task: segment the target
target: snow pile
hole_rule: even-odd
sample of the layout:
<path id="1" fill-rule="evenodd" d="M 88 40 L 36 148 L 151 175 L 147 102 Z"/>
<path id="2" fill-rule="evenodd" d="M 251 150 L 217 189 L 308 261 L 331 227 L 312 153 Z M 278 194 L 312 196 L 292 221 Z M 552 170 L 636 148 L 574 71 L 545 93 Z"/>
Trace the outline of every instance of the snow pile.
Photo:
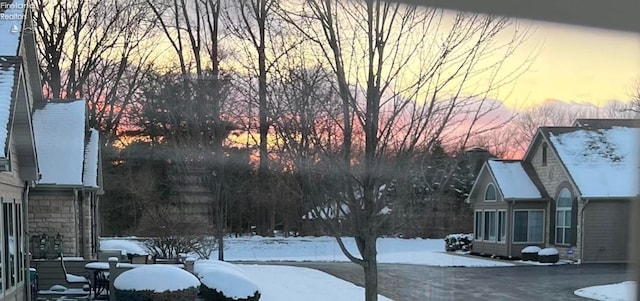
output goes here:
<path id="1" fill-rule="evenodd" d="M 579 289 L 573 292 L 576 295 L 582 297 L 596 300 L 619 301 L 630 301 L 637 300 L 636 295 L 637 283 L 634 281 L 628 281 L 620 283 L 607 285 L 593 286 Z"/>
<path id="2" fill-rule="evenodd" d="M 159 264 L 141 266 L 124 272 L 117 277 L 114 282 L 114 288 L 121 290 L 144 291 L 149 290 L 159 293 L 169 291 L 178 291 L 190 288 L 197 288 L 201 285 L 197 277 L 186 271 L 180 268 L 169 265 Z"/>
<path id="3" fill-rule="evenodd" d="M 246 299 L 257 294 L 259 290 L 258 286 L 252 280 L 248 278 L 244 272 L 240 271 L 236 268 L 232 268 L 221 265 L 209 265 L 208 267 L 200 270 L 199 273 L 200 281 L 205 287 L 216 291 L 223 294 L 224 296 L 235 300 L 240 299 Z"/>
<path id="4" fill-rule="evenodd" d="M 524 248 L 523 248 L 521 252 L 522 253 L 537 253 L 541 251 L 541 248 L 537 246 L 528 246 Z"/>
<path id="5" fill-rule="evenodd" d="M 538 253 L 539 256 L 548 256 L 559 255 L 559 253 L 557 249 L 553 248 L 547 248 L 540 250 Z"/>
<path id="6" fill-rule="evenodd" d="M 209 269 L 216 268 L 232 270 L 239 273 L 244 273 L 244 271 L 236 265 L 231 263 L 215 260 L 199 260 L 194 262 L 194 274 L 199 277 L 202 276 L 203 272 Z"/>

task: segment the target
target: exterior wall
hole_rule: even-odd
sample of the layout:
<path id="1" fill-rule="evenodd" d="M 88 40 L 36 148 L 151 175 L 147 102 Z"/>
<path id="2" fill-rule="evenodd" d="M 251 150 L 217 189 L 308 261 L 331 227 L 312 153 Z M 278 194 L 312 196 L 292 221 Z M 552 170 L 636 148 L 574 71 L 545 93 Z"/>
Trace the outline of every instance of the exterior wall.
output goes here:
<path id="1" fill-rule="evenodd" d="M 563 187 L 569 188 L 575 200 L 577 193 L 577 189 L 573 186 L 572 181 L 551 145 L 547 145 L 547 161 L 546 165 L 542 165 L 543 139 L 539 139 L 536 144 L 529 162 L 533 167 L 544 188 L 552 200 L 548 204 L 545 217 L 545 225 L 546 245 L 541 247 L 553 247 L 558 249 L 561 259 L 580 259 L 581 239 L 582 223 L 582 209 L 581 211 L 582 204 L 578 201 L 577 212 L 577 217 L 574 221 L 576 224 L 576 236 L 577 241 L 575 246 L 559 245 L 555 245 L 554 241 L 550 241 L 550 234 L 555 230 L 554 223 L 551 222 L 555 214 L 554 205 L 558 194 Z M 567 252 L 570 247 L 574 253 L 570 258 Z"/>
<path id="2" fill-rule="evenodd" d="M 15 146 L 12 137 L 9 141 L 10 145 L 9 149 L 11 161 L 11 170 L 7 172 L 0 172 L 0 197 L 3 202 L 14 202 L 17 204 L 24 204 L 23 196 L 23 192 L 25 188 L 24 182 L 20 178 L 19 164 Z M 14 287 L 0 290 L 0 301 L 20 301 L 27 300 L 26 295 L 26 278 L 22 277 L 23 281 L 18 281 Z M 4 216 L 0 215 L 0 242 L 4 245 Z M 1 282 L 6 282 L 4 271 L 6 267 L 5 258 L 0 256 L 0 260 L 3 274 L 0 276 Z M 23 238 L 27 235 L 24 227 L 15 225 L 22 228 L 19 234 Z M 25 257 L 27 251 L 24 245 L 25 239 L 22 239 L 24 254 Z M 2 288 L 7 288 L 6 284 L 2 283 Z M 19 255 L 16 260 L 20 261 Z M 24 215 L 22 218 L 24 222 Z"/>
<path id="3" fill-rule="evenodd" d="M 472 201 L 474 213 L 474 233 L 475 231 L 475 211 L 495 210 L 496 212 L 499 210 L 503 210 L 507 211 L 506 221 L 507 220 L 506 228 L 507 232 L 506 234 L 507 240 L 506 242 L 489 241 L 484 241 L 474 238 L 473 245 L 473 251 L 478 253 L 499 256 L 509 256 L 508 251 L 508 243 L 510 235 L 508 204 L 504 201 L 499 189 L 494 183 L 492 178 L 486 170 L 480 174 L 475 185 L 478 190 L 478 192 L 471 201 Z M 496 189 L 496 201 L 490 201 L 486 202 L 484 201 L 486 189 L 489 184 L 493 184 Z"/>
<path id="4" fill-rule="evenodd" d="M 628 245 L 630 218 L 630 202 L 627 200 L 592 200 L 585 205 L 584 214 L 584 253 L 583 262 L 624 262 L 628 261 L 627 251 Z"/>
<path id="5" fill-rule="evenodd" d="M 46 234 L 52 237 L 59 233 L 62 235 L 63 246 L 62 247 L 64 256 L 79 256 L 80 252 L 79 247 L 79 233 L 78 212 L 72 191 L 47 192 L 35 190 L 30 193 L 29 202 L 29 234 L 36 235 Z"/>
<path id="6" fill-rule="evenodd" d="M 508 240 L 510 243 L 509 256 L 516 257 L 521 257 L 521 252 L 525 247 L 530 246 L 537 246 L 544 249 L 547 240 L 548 240 L 548 231 L 543 231 L 543 239 L 541 243 L 532 243 L 526 242 L 522 243 L 518 242 L 513 242 L 514 238 L 513 236 L 514 218 L 514 211 L 519 210 L 544 210 L 544 219 L 543 223 L 545 226 L 545 230 L 548 226 L 548 201 L 515 201 L 511 209 L 508 213 L 507 220 L 508 220 L 507 227 Z"/>

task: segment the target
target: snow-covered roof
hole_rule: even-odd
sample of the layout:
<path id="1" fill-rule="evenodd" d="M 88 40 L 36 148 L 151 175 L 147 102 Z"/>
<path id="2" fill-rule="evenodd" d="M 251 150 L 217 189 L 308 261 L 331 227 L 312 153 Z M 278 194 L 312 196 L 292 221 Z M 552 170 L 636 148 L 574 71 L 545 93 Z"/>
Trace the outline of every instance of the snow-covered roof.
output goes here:
<path id="1" fill-rule="evenodd" d="M 90 129 L 89 134 L 89 139 L 85 147 L 85 151 L 83 171 L 83 185 L 87 187 L 98 187 L 98 174 L 99 170 L 98 166 L 99 162 L 99 132 L 95 129 Z"/>
<path id="2" fill-rule="evenodd" d="M 33 115 L 34 136 L 36 145 L 38 165 L 42 176 L 37 184 L 83 185 L 83 163 L 85 156 L 85 146 L 86 104 L 84 100 L 63 103 L 49 102 L 41 109 L 36 110 Z"/>
<path id="3" fill-rule="evenodd" d="M 488 160 L 487 163 L 493 175 L 502 194 L 505 199 L 536 199 L 542 197 L 541 193 L 523 167 L 522 162 L 517 161 Z"/>
<path id="4" fill-rule="evenodd" d="M 5 158 L 7 157 L 5 153 L 9 130 L 9 123 L 12 100 L 16 73 L 16 66 L 13 64 L 9 64 L 4 58 L 0 58 L 0 157 Z"/>
<path id="5" fill-rule="evenodd" d="M 638 157 L 638 138 L 640 134 L 640 129 L 636 128 L 614 126 L 607 129 L 578 129 L 573 131 L 557 133 L 549 131 L 549 138 L 559 157 L 574 181 L 583 197 L 633 197 L 639 194 L 638 184 L 640 168 Z"/>
<path id="6" fill-rule="evenodd" d="M 20 39 L 20 35 L 22 27 L 22 21 L 26 15 L 25 11 L 26 7 L 25 0 L 14 0 L 9 4 L 5 3 L 0 10 L 1 11 L 6 8 L 0 15 L 0 56 L 17 56 L 19 51 L 18 50 Z"/>

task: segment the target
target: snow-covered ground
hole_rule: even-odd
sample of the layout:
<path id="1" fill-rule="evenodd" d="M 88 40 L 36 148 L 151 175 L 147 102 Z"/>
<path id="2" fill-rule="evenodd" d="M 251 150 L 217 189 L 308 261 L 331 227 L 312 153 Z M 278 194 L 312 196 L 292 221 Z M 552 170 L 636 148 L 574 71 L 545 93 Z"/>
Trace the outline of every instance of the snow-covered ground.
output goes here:
<path id="1" fill-rule="evenodd" d="M 323 272 L 312 269 L 295 267 L 262 265 L 239 265 L 250 277 L 253 281 L 257 283 L 261 291 L 261 301 L 297 300 L 314 301 L 324 301 L 328 300 L 337 301 L 347 301 L 364 300 L 364 288 L 358 286 Z M 378 301 L 386 301 L 392 299 L 379 295 Z"/>
<path id="2" fill-rule="evenodd" d="M 620 283 L 607 285 L 593 286 L 579 289 L 574 292 L 578 296 L 591 299 L 605 301 L 632 301 L 636 300 L 636 291 L 637 283 L 634 281 L 627 281 Z"/>
<path id="3" fill-rule="evenodd" d="M 225 239 L 225 261 L 315 261 L 348 262 L 348 258 L 344 255 L 333 237 L 276 237 L 272 238 L 257 236 L 233 238 Z M 434 266 L 496 267 L 501 266 L 513 266 L 513 264 L 497 261 L 458 255 L 445 252 L 444 239 L 416 239 L 380 238 L 377 243 L 378 251 L 378 262 L 383 263 L 405 263 Z M 102 239 L 100 243 L 100 249 L 123 249 L 130 253 L 137 253 L 146 252 L 141 243 L 137 241 L 121 239 Z M 352 238 L 344 238 L 346 248 L 357 255 L 357 248 Z"/>

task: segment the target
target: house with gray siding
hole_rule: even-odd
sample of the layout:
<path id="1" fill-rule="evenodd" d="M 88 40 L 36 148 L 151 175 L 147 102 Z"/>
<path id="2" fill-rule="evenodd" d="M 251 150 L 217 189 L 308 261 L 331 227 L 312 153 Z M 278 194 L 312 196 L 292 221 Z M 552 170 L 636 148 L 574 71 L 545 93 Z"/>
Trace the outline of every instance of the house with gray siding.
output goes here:
<path id="1" fill-rule="evenodd" d="M 489 160 L 482 168 L 466 201 L 472 203 L 474 211 L 474 236 L 473 251 L 482 254 L 509 257 L 520 257 L 521 250 L 526 246 L 552 247 L 558 249 L 561 258 L 577 260 L 584 262 L 627 262 L 631 202 L 639 196 L 638 184 L 640 168 L 638 145 L 640 134 L 640 121 L 626 119 L 579 119 L 570 127 L 543 127 L 539 128 L 522 160 Z"/>
<path id="2" fill-rule="evenodd" d="M 38 176 L 38 170 L 31 115 L 32 103 L 42 100 L 38 63 L 36 55 L 34 34 L 32 30 L 22 30 L 31 27 L 31 15 L 25 8 L 23 0 L 6 1 L 0 0 L 0 207 L 0 301 L 18 301 L 27 300 L 29 284 L 28 279 L 28 240 L 27 230 L 28 194 Z"/>

